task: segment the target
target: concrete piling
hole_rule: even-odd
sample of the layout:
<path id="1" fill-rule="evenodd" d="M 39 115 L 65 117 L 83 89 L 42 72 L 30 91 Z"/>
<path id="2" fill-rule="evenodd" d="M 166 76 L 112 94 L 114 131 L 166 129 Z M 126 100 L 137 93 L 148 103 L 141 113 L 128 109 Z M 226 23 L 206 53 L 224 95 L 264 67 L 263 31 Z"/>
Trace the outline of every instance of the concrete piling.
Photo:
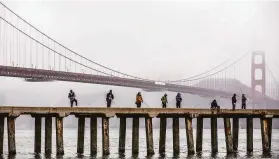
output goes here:
<path id="1" fill-rule="evenodd" d="M 4 122 L 5 118 L 4 116 L 0 116 L 0 157 L 3 153 L 3 148 L 4 134 L 4 124 L 5 126 Z"/>
<path id="2" fill-rule="evenodd" d="M 272 118 L 268 118 L 267 121 L 268 119 L 268 133 L 269 145 L 269 149 L 271 149 L 271 143 L 272 139 L 271 141 L 272 137 Z"/>
<path id="3" fill-rule="evenodd" d="M 42 124 L 41 119 L 43 118 L 39 116 L 35 116 L 35 130 L 34 145 L 34 152 L 37 153 L 41 153 L 41 122 Z"/>
<path id="4" fill-rule="evenodd" d="M 78 118 L 78 130 L 77 145 L 77 153 L 80 154 L 84 153 L 84 139 L 85 123 L 85 117 L 81 116 L 79 117 Z"/>
<path id="5" fill-rule="evenodd" d="M 166 136 L 166 132 L 167 118 L 163 117 L 161 117 L 160 120 L 160 132 L 159 147 L 159 154 L 163 155 L 164 153 L 165 155 L 165 150 Z"/>
<path id="6" fill-rule="evenodd" d="M 193 133 L 192 122 L 192 118 L 185 118 L 186 128 L 187 145 L 188 150 L 188 154 L 193 154 L 195 153 L 194 146 Z"/>
<path id="7" fill-rule="evenodd" d="M 103 156 L 105 156 L 110 154 L 109 141 L 109 118 L 107 117 L 103 117 L 102 120 L 102 135 L 103 151 Z"/>
<path id="8" fill-rule="evenodd" d="M 231 125 L 230 118 L 224 118 L 224 127 L 225 135 L 226 145 L 227 153 L 233 153 L 233 139 L 231 131 Z"/>
<path id="9" fill-rule="evenodd" d="M 134 156 L 138 155 L 139 151 L 139 119 L 138 117 L 134 117 L 133 119 L 132 134 L 132 155 Z"/>
<path id="10" fill-rule="evenodd" d="M 239 134 L 239 118 L 233 118 L 233 149 L 236 153 L 238 150 L 238 140 L 239 136 L 238 138 Z"/>
<path id="11" fill-rule="evenodd" d="M 173 156 L 178 156 L 180 152 L 180 148 L 179 133 L 179 118 L 175 117 L 174 119 L 173 117 Z"/>
<path id="12" fill-rule="evenodd" d="M 269 143 L 268 128 L 268 119 L 266 118 L 262 118 L 260 119 L 261 121 L 261 129 L 262 143 L 262 147 L 263 153 L 269 153 L 270 151 Z"/>
<path id="13" fill-rule="evenodd" d="M 9 117 L 7 118 L 8 134 L 8 147 L 9 155 L 14 155 L 16 154 L 16 150 L 15 135 L 15 117 Z"/>
<path id="14" fill-rule="evenodd" d="M 153 131 L 152 118 L 150 117 L 146 117 L 145 119 L 146 135 L 146 140 L 147 152 L 147 156 L 151 156 L 154 155 L 154 151 L 153 138 Z"/>
<path id="15" fill-rule="evenodd" d="M 217 126 L 217 119 L 216 117 L 212 117 L 211 120 L 211 144 L 212 152 L 213 154 L 218 152 L 218 134 L 217 129 L 218 131 Z"/>
<path id="16" fill-rule="evenodd" d="M 121 117 L 120 120 L 119 136 L 119 154 L 123 154 L 125 153 L 125 149 L 126 135 L 126 117 Z"/>
<path id="17" fill-rule="evenodd" d="M 197 123 L 196 138 L 196 150 L 197 152 L 201 152 L 202 151 L 203 135 L 203 119 L 202 117 L 198 117 L 197 119 Z"/>
<path id="18" fill-rule="evenodd" d="M 92 156 L 96 156 L 97 154 L 97 118 L 95 117 L 91 117 L 90 120 L 90 153 Z"/>
<path id="19" fill-rule="evenodd" d="M 45 154 L 51 154 L 52 150 L 52 118 L 51 116 L 47 116 L 46 118 L 45 116 Z"/>
<path id="20" fill-rule="evenodd" d="M 64 151 L 63 138 L 63 117 L 56 117 L 56 151 L 57 155 L 64 155 Z"/>
<path id="21" fill-rule="evenodd" d="M 248 117 L 247 120 L 247 152 L 252 152 L 253 150 L 253 119 L 252 117 Z"/>

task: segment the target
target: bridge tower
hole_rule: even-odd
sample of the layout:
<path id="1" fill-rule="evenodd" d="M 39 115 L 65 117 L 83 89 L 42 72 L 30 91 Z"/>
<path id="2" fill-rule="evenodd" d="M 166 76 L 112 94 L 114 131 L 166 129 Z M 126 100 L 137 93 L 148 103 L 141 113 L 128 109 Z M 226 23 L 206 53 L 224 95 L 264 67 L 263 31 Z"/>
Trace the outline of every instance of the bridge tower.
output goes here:
<path id="1" fill-rule="evenodd" d="M 252 60 L 251 65 L 252 63 L 251 72 L 251 86 L 252 104 L 254 109 L 258 107 L 257 106 L 255 103 L 262 103 L 264 100 L 266 93 L 266 69 L 265 53 L 260 51 L 257 51 L 252 53 Z"/>

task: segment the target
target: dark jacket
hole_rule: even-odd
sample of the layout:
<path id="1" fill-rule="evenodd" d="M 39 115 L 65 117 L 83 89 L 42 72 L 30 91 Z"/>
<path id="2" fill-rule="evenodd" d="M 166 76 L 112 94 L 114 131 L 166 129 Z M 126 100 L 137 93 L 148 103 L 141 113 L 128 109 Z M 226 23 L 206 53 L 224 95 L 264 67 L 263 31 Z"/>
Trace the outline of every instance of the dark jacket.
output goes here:
<path id="1" fill-rule="evenodd" d="M 68 97 L 70 100 L 74 100 L 76 96 L 74 92 L 70 92 L 68 96 Z"/>
<path id="2" fill-rule="evenodd" d="M 233 96 L 232 99 L 232 103 L 236 103 L 237 101 L 235 96 Z"/>
<path id="3" fill-rule="evenodd" d="M 107 102 L 109 100 L 113 100 L 114 99 L 114 95 L 111 93 L 107 93 L 106 98 Z"/>
<path id="4" fill-rule="evenodd" d="M 181 96 L 179 95 L 177 95 L 176 98 L 176 102 L 181 102 L 182 100 Z"/>
<path id="5" fill-rule="evenodd" d="M 217 108 L 218 106 L 217 101 L 215 99 L 211 104 L 211 108 Z"/>
<path id="6" fill-rule="evenodd" d="M 242 96 L 242 104 L 246 104 L 246 102 L 247 98 L 244 96 Z"/>

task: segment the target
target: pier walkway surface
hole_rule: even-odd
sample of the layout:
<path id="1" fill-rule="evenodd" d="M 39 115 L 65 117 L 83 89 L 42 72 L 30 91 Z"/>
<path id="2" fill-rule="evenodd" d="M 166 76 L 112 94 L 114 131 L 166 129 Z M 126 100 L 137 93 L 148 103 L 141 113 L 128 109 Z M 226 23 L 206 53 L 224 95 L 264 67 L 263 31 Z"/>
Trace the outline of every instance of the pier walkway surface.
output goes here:
<path id="1" fill-rule="evenodd" d="M 91 108 L 93 107 L 72 107 L 74 108 L 68 107 L 36 107 L 16 106 L 18 107 L 10 106 L 2 106 L 0 109 L 0 114 L 6 116 L 10 116 L 29 115 L 27 114 L 34 115 L 48 115 L 64 117 L 70 115 L 81 115 L 103 117 L 123 116 L 132 117 L 136 116 L 141 117 L 159 117 L 163 116 L 168 117 L 186 117 L 191 116 L 192 118 L 201 117 L 209 117 L 207 118 L 214 117 L 245 117 L 249 116 L 257 118 L 264 116 L 270 116 L 274 118 L 279 118 L 279 109 L 237 109 L 233 111 L 232 109 L 220 109 L 219 111 L 216 109 L 205 109 L 183 108 L 137 108 L 119 107 L 115 108 L 97 107 Z"/>

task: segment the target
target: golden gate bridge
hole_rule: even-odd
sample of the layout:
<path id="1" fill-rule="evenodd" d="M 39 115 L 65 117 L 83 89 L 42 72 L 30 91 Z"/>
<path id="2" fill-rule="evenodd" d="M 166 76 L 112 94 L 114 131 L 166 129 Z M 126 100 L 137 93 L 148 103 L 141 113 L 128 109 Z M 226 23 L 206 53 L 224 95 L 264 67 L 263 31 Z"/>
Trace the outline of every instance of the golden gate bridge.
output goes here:
<path id="1" fill-rule="evenodd" d="M 149 91 L 169 91 L 193 94 L 203 96 L 214 97 L 218 96 L 224 98 L 230 98 L 235 92 L 239 92 L 240 87 L 238 86 L 240 83 L 238 79 L 243 74 L 251 74 L 251 90 L 242 90 L 254 103 L 269 102 L 278 105 L 279 97 L 279 85 L 265 60 L 265 56 L 264 52 L 258 52 L 246 53 L 242 56 L 234 61 L 227 60 L 216 66 L 200 74 L 184 79 L 164 81 L 151 80 L 121 72 L 107 67 L 87 58 L 80 54 L 63 45 L 47 35 L 25 20 L 2 3 L 0 3 L 0 76 L 24 78 L 27 82 L 38 82 L 65 81 L 87 83 L 139 88 Z M 257 56 L 262 60 L 257 64 Z M 248 66 L 243 69 L 243 64 Z M 260 78 L 256 75 L 258 71 Z"/>

